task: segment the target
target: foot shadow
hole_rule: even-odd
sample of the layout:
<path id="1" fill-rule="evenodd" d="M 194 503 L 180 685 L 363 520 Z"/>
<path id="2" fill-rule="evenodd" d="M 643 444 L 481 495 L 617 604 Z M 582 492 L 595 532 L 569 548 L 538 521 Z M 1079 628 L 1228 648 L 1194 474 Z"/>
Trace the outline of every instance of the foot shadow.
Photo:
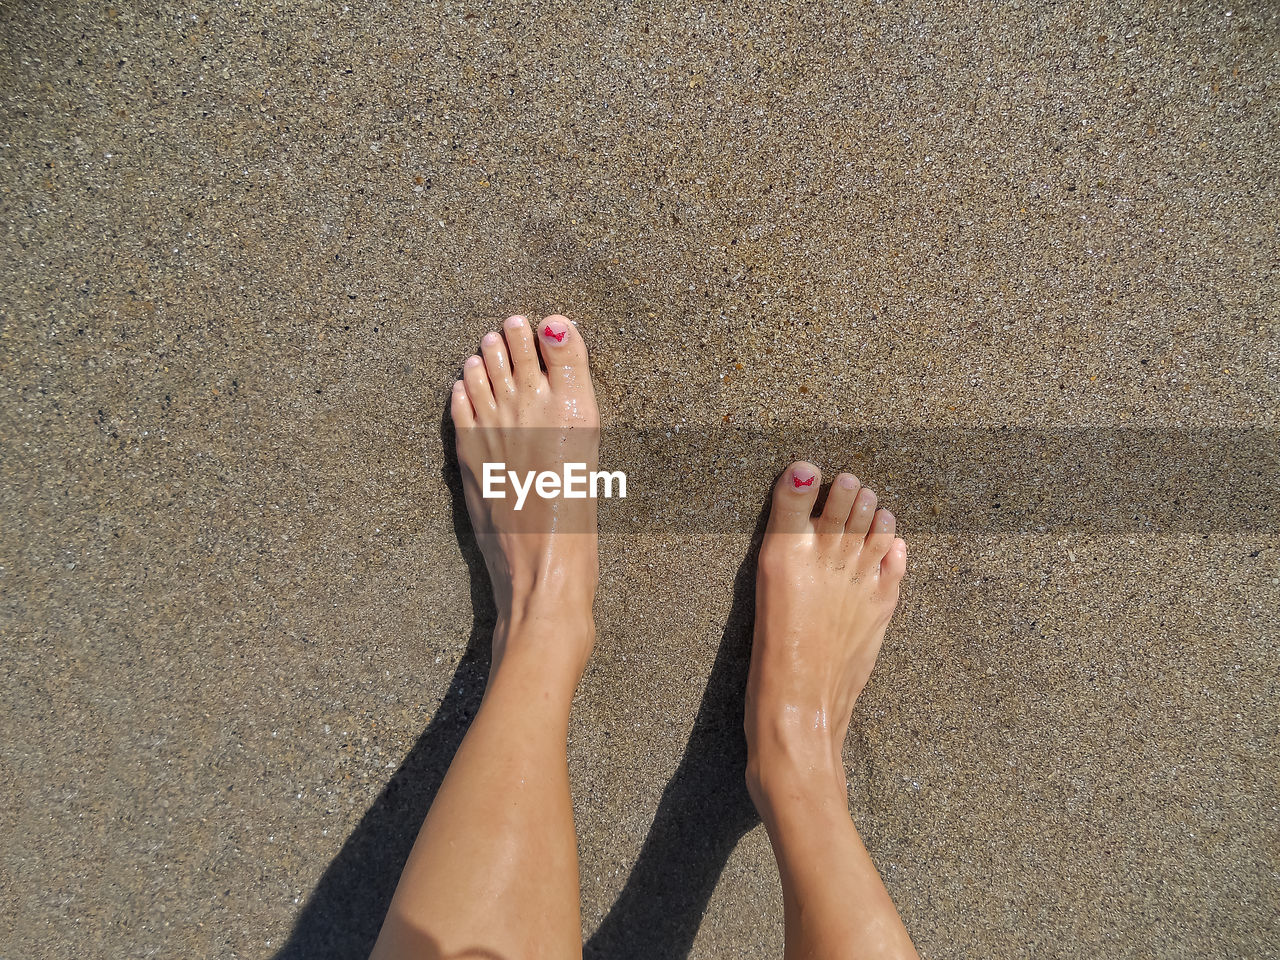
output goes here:
<path id="1" fill-rule="evenodd" d="M 768 514 L 767 501 L 757 521 L 747 555 L 736 573 L 731 609 L 693 728 L 679 767 L 668 783 L 638 859 L 617 901 L 584 946 L 585 960 L 680 960 L 688 956 L 712 893 L 725 864 L 742 836 L 760 821 L 745 786 L 746 745 L 743 727 L 743 703 L 749 665 L 754 611 L 755 569 Z"/>
<path id="2" fill-rule="evenodd" d="M 621 895 L 583 949 L 586 960 L 678 960 L 687 956 L 720 873 L 740 838 L 760 821 L 745 788 L 746 745 L 743 730 L 743 698 L 749 664 L 757 558 L 767 518 L 767 506 L 760 512 L 747 555 L 736 573 L 731 609 L 698 713 L 680 765 L 664 791 L 653 824 Z M 489 645 L 496 618 L 488 574 L 469 522 L 454 447 L 454 430 L 447 413 L 441 418 L 445 460 L 441 474 L 451 493 L 453 527 L 470 575 L 474 622 L 468 644 L 442 702 L 425 731 L 325 871 L 274 960 L 366 960 L 373 948 L 407 857 L 453 757 L 479 707 L 488 672 Z"/>
<path id="3" fill-rule="evenodd" d="M 487 571 L 469 522 L 454 445 L 455 433 L 447 412 L 443 413 L 441 431 L 445 453 L 442 477 L 451 493 L 452 522 L 470 577 L 472 606 L 475 618 L 469 641 L 442 702 L 427 727 L 326 870 L 297 919 L 286 943 L 272 960 L 368 960 L 413 843 L 452 760 L 480 704 L 488 673 L 491 635 L 497 618 Z"/>

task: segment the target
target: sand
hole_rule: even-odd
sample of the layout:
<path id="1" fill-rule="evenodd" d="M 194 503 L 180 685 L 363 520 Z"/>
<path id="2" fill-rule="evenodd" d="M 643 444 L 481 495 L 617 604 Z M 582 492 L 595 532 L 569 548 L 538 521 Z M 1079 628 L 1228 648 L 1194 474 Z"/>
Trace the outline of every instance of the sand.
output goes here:
<path id="1" fill-rule="evenodd" d="M 1280 956 L 1276 903 L 1277 317 L 1280 14 L 1272 3 L 968 4 L 945 2 L 738 5 L 470 4 L 7 5 L 0 13 L 2 260 L 0 268 L 0 777 L 0 957 L 359 958 L 367 950 L 404 854 L 482 688 L 492 610 L 460 507 L 443 414 L 448 387 L 481 334 L 512 312 L 569 314 L 588 338 L 606 427 L 604 462 L 634 479 L 628 500 L 603 503 L 599 643 L 577 699 L 569 747 L 590 958 L 780 957 L 782 909 L 772 854 L 741 787 L 740 694 L 749 637 L 752 541 L 770 477 L 794 456 L 857 472 L 897 514 L 912 548 L 907 590 L 848 740 L 849 793 L 859 828 L 925 958 Z"/>

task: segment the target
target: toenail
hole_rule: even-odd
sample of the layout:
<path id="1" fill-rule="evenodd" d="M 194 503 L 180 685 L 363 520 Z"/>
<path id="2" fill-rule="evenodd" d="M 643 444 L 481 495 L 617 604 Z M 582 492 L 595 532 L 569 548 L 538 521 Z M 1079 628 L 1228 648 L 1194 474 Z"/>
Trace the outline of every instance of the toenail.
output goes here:
<path id="1" fill-rule="evenodd" d="M 839 478 L 837 482 L 840 487 L 844 489 L 854 489 L 858 486 L 858 482 L 856 478 L 848 475 L 844 475 Z"/>
<path id="2" fill-rule="evenodd" d="M 465 390 L 465 386 L 462 381 L 458 380 L 453 384 L 453 388 L 454 392 L 461 392 Z"/>
<path id="3" fill-rule="evenodd" d="M 482 339 L 482 343 L 487 346 L 492 346 L 496 344 L 499 338 L 497 333 L 493 332 L 488 332 Z"/>
<path id="4" fill-rule="evenodd" d="M 514 315 L 505 320 L 505 326 L 512 329 L 522 327 L 526 322 L 524 317 L 519 315 Z"/>
<path id="5" fill-rule="evenodd" d="M 465 365 L 468 367 L 473 368 L 479 366 L 482 362 L 480 357 L 473 355 L 466 360 Z"/>
<path id="6" fill-rule="evenodd" d="M 798 489 L 811 486 L 815 478 L 815 474 L 809 471 L 802 469 L 795 469 L 792 473 L 792 479 L 794 487 Z"/>
<path id="7" fill-rule="evenodd" d="M 542 333 L 544 338 L 557 343 L 561 343 L 566 339 L 568 328 L 566 322 L 558 321 L 547 321 L 544 325 Z"/>

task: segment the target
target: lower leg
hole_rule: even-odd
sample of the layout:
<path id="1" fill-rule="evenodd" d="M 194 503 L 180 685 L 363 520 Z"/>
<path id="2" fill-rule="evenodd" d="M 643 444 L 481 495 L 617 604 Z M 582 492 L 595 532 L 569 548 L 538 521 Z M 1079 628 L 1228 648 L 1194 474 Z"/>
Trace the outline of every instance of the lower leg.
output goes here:
<path id="1" fill-rule="evenodd" d="M 916 956 L 906 931 L 849 814 L 842 770 L 823 769 L 809 764 L 797 765 L 795 757 L 765 761 L 770 773 L 752 783 L 751 792 L 768 831 L 779 869 L 784 897 L 786 958 L 907 958 Z"/>
<path id="2" fill-rule="evenodd" d="M 507 646 L 507 653 L 495 665 L 480 708 L 447 773 L 408 860 L 373 955 L 374 959 L 409 957 L 568 957 L 581 951 L 577 857 L 565 748 L 570 705 L 576 676 L 545 661 L 544 648 L 565 641 L 564 630 L 575 629 L 589 645 L 589 623 L 561 627 L 557 634 L 538 637 L 529 627 L 499 628 L 494 647 Z"/>
<path id="3" fill-rule="evenodd" d="M 819 486 L 817 467 L 797 462 L 782 476 L 776 489 L 758 570 L 756 624 L 747 694 L 748 788 L 770 836 L 782 879 L 787 958 L 912 958 L 917 954 L 848 813 L 842 749 L 855 701 L 869 676 L 897 599 L 906 561 L 906 544 L 894 535 L 894 519 L 887 511 L 875 509 L 875 495 L 846 473 L 838 476 L 820 516 L 812 517 Z"/>

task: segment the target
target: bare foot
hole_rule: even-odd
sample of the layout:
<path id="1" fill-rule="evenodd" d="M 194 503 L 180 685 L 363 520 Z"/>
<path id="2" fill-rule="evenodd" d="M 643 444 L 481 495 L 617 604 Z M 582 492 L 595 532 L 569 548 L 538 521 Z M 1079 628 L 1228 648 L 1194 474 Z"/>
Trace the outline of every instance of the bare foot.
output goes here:
<path id="1" fill-rule="evenodd" d="M 454 384 L 450 411 L 457 431 L 457 449 L 469 514 L 490 575 L 499 616 L 494 638 L 494 670 L 507 653 L 508 639 L 518 636 L 523 647 L 535 646 L 534 658 L 575 669 L 574 682 L 582 674 L 594 637 L 592 610 L 598 575 L 595 499 L 542 498 L 531 488 L 517 510 L 518 496 L 505 470 L 521 477 L 547 470 L 562 475 L 564 463 L 583 463 L 588 474 L 598 466 L 599 420 L 585 344 L 575 326 L 561 316 L 548 316 L 533 329 L 525 317 L 513 316 L 504 321 L 502 333 L 488 332 L 481 340 L 481 353 L 465 360 L 462 379 Z M 505 465 L 502 484 L 492 484 L 504 499 L 482 497 L 486 463 Z"/>
<path id="2" fill-rule="evenodd" d="M 811 517 L 822 479 L 814 464 L 799 461 L 785 471 L 775 487 L 768 525 L 758 564 L 755 630 L 746 699 L 745 730 L 748 743 L 748 787 L 758 808 L 778 789 L 792 789 L 805 782 L 845 795 L 842 749 L 855 701 L 867 682 L 897 602 L 906 564 L 906 542 L 894 536 L 895 520 L 889 510 L 876 510 L 876 495 L 847 473 L 836 476 L 821 516 Z"/>

